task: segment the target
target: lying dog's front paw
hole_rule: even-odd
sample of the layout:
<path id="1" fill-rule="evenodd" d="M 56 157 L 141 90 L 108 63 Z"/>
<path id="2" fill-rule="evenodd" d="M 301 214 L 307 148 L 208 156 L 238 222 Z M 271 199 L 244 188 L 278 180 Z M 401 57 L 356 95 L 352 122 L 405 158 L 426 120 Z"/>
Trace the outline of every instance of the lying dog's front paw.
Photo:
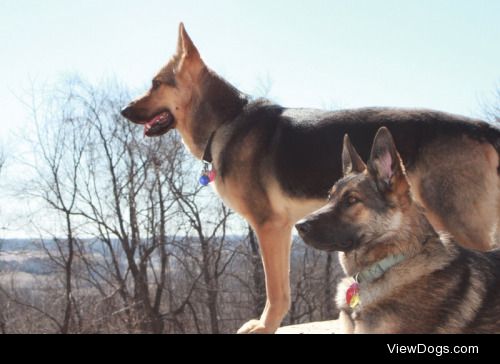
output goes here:
<path id="1" fill-rule="evenodd" d="M 267 327 L 259 320 L 254 319 L 249 321 L 242 326 L 237 332 L 239 334 L 271 334 L 273 333 L 278 329 L 274 327 L 273 328 L 269 327 Z"/>

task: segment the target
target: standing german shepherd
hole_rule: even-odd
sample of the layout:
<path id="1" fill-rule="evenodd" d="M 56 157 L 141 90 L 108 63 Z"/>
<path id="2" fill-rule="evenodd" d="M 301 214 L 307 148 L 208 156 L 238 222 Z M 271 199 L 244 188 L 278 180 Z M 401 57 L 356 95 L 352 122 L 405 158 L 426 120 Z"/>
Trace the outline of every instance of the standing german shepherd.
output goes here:
<path id="1" fill-rule="evenodd" d="M 413 199 L 406 173 L 388 129 L 381 128 L 375 138 L 367 167 L 351 144 L 346 134 L 342 156 L 344 177 L 334 185 L 330 193 L 329 203 L 297 224 L 297 229 L 306 243 L 327 251 L 338 250 L 341 263 L 347 275 L 355 276 L 357 283 L 351 278 L 344 279 L 339 285 L 337 302 L 345 319 L 348 311 L 353 320 L 347 320 L 350 331 L 357 333 L 500 333 L 500 249 L 484 253 L 470 250 L 459 246 L 445 237 L 438 235 L 427 218 L 421 205 Z"/>
<path id="2" fill-rule="evenodd" d="M 343 135 L 348 132 L 357 144 L 362 145 L 361 155 L 367 157 L 369 143 L 380 126 L 387 125 L 394 135 L 418 199 L 427 209 L 427 216 L 436 228 L 449 230 L 463 244 L 474 242 L 473 248 L 489 249 L 499 216 L 499 157 L 500 133 L 488 124 L 453 115 L 428 110 L 366 109 L 330 112 L 306 109 L 288 109 L 263 100 L 253 101 L 208 69 L 181 23 L 177 51 L 153 79 L 151 88 L 145 95 L 133 101 L 121 111 L 123 116 L 136 123 L 145 125 L 145 135 L 150 136 L 161 135 L 174 128 L 178 130 L 186 146 L 195 157 L 209 161 L 217 173 L 213 186 L 224 201 L 251 224 L 259 239 L 266 278 L 267 302 L 262 316 L 243 325 L 239 332 L 274 332 L 279 326 L 290 305 L 289 262 L 292 228 L 297 221 L 325 204 L 325 197 L 330 186 L 342 176 L 342 168 L 337 158 L 341 153 Z"/>

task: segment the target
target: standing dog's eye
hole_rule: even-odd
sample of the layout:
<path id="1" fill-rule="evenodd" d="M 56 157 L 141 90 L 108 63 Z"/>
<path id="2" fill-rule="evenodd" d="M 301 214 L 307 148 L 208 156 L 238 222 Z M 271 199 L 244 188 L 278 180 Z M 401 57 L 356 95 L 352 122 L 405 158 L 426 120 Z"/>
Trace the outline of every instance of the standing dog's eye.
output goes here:
<path id="1" fill-rule="evenodd" d="M 153 90 L 158 88 L 161 84 L 161 82 L 157 80 L 153 80 L 152 83 L 152 88 Z"/>

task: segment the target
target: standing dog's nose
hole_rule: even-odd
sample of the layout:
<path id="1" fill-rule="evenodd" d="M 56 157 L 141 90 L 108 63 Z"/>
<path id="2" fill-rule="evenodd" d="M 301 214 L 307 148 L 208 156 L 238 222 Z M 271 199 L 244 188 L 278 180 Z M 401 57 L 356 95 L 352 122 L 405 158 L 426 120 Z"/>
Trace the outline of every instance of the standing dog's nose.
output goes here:
<path id="1" fill-rule="evenodd" d="M 311 229 L 311 225 L 309 221 L 305 220 L 300 220 L 295 226 L 297 230 L 301 236 L 307 234 Z"/>
<path id="2" fill-rule="evenodd" d="M 128 105 L 121 109 L 121 115 L 126 118 L 130 120 L 132 109 L 131 105 Z"/>

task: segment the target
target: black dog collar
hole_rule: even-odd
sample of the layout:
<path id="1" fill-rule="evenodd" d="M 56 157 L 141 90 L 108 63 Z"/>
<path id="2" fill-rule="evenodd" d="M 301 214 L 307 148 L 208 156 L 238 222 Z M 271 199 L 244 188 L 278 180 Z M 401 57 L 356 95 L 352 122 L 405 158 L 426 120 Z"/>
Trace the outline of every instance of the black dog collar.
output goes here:
<path id="1" fill-rule="evenodd" d="M 203 154 L 202 159 L 203 161 L 208 163 L 211 164 L 213 160 L 212 156 L 212 152 L 211 148 L 212 142 L 216 132 L 216 129 L 210 136 L 209 138 Z"/>

